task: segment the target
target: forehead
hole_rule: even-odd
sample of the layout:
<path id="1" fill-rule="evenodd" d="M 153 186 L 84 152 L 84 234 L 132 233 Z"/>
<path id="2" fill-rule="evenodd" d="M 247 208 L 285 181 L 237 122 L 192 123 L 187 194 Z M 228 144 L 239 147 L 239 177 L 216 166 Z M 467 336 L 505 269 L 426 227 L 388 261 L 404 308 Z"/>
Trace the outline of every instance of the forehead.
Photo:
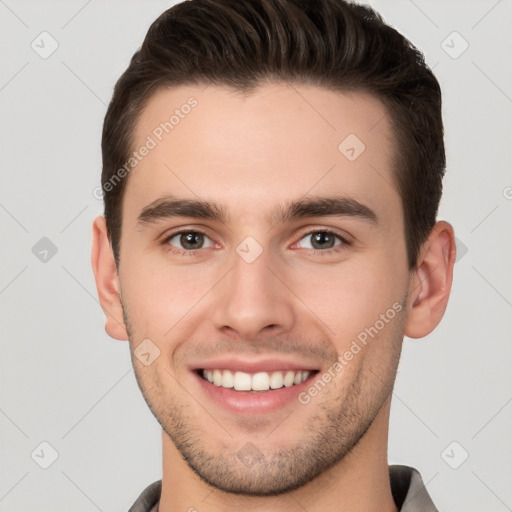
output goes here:
<path id="1" fill-rule="evenodd" d="M 243 94 L 225 86 L 182 86 L 158 90 L 149 100 L 135 127 L 132 150 L 143 154 L 130 174 L 123 204 L 136 211 L 166 194 L 214 200 L 248 213 L 258 214 L 270 204 L 311 194 L 319 195 L 335 191 L 363 200 L 381 203 L 372 206 L 386 210 L 400 208 L 392 173 L 391 162 L 395 150 L 388 114 L 383 103 L 371 95 L 359 92 L 341 92 L 310 85 L 274 83 L 259 86 L 249 94 Z"/>

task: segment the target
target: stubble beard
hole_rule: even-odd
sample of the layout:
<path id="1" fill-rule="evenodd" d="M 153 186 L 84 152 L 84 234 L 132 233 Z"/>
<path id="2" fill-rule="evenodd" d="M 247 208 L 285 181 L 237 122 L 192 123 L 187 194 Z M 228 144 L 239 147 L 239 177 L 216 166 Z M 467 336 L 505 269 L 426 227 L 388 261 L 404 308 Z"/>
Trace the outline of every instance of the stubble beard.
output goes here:
<path id="1" fill-rule="evenodd" d="M 179 383 L 174 386 L 183 399 L 170 393 L 161 397 L 162 389 L 169 389 L 164 386 L 158 373 L 149 374 L 133 361 L 133 331 L 126 308 L 123 303 L 123 316 L 129 337 L 132 361 L 137 383 L 148 406 L 164 431 L 173 442 L 183 458 L 198 477 L 212 487 L 228 493 L 249 496 L 275 496 L 288 493 L 303 486 L 342 461 L 361 440 L 370 428 L 379 412 L 391 396 L 402 345 L 404 319 L 398 319 L 393 331 L 388 338 L 389 348 L 383 377 L 361 364 L 352 380 L 335 399 L 312 401 L 315 412 L 306 425 L 300 424 L 301 435 L 292 445 L 270 451 L 262 441 L 248 442 L 239 446 L 236 441 L 236 436 L 226 432 L 222 440 L 208 440 L 208 433 L 192 415 L 188 414 L 195 400 L 182 391 Z M 277 429 L 291 428 L 295 426 L 292 413 Z M 252 453 L 249 465 L 244 460 L 244 449 Z M 203 409 L 199 408 L 209 422 L 213 421 Z M 251 423 L 245 422 L 244 426 L 249 431 Z M 176 379 L 169 374 L 168 379 Z"/>

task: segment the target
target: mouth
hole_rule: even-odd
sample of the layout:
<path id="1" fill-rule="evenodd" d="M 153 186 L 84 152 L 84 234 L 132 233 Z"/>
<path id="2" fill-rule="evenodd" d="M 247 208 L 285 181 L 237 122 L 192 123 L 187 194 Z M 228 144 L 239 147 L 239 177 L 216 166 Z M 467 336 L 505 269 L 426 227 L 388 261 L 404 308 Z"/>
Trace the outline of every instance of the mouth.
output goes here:
<path id="1" fill-rule="evenodd" d="M 305 407 L 299 400 L 300 393 L 305 391 L 309 386 L 313 385 L 320 371 L 315 369 L 287 368 L 279 370 L 278 363 L 266 364 L 268 372 L 256 367 L 245 368 L 246 371 L 238 370 L 236 366 L 230 365 L 230 369 L 219 367 L 201 368 L 195 369 L 192 373 L 195 378 L 196 391 L 206 399 L 204 403 L 214 407 L 218 407 L 236 416 L 260 417 L 274 413 L 279 414 L 286 408 Z"/>
<path id="2" fill-rule="evenodd" d="M 199 369 L 195 371 L 201 379 L 215 386 L 240 392 L 260 393 L 294 387 L 306 382 L 312 375 L 318 373 L 318 370 L 278 370 L 270 372 L 264 371 L 258 371 L 250 373 L 242 371 L 233 371 L 226 369 Z"/>

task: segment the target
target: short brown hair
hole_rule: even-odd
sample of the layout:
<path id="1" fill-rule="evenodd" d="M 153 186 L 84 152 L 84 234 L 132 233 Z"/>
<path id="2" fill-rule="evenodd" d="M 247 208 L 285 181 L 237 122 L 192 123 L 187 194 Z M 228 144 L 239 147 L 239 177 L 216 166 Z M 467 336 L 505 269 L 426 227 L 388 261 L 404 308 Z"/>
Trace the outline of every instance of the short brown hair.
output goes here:
<path id="1" fill-rule="evenodd" d="M 161 87 L 200 84 L 227 85 L 241 91 L 250 91 L 263 82 L 276 81 L 310 84 L 341 91 L 359 91 L 372 94 L 384 103 L 389 113 L 396 141 L 394 164 L 395 181 L 402 201 L 409 268 L 415 268 L 419 250 L 434 225 L 441 196 L 445 162 L 440 86 L 421 53 L 403 36 L 384 22 L 381 16 L 369 7 L 341 0 L 187 0 L 165 11 L 151 26 L 139 51 L 134 54 L 127 69 L 118 80 L 104 122 L 102 140 L 102 184 L 107 228 L 117 265 L 119 261 L 122 216 L 121 205 L 127 176 L 113 186 L 106 186 L 129 158 L 134 130 L 138 117 L 154 92 Z"/>

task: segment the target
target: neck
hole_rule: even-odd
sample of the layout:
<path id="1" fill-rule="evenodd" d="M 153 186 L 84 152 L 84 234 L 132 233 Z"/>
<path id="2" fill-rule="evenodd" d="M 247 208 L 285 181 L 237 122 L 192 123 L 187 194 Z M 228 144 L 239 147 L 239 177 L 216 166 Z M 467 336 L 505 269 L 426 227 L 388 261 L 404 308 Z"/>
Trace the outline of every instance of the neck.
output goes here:
<path id="1" fill-rule="evenodd" d="M 271 510 L 277 510 L 293 512 L 372 512 L 376 510 L 383 512 L 398 512 L 392 497 L 387 462 L 387 445 L 390 399 L 381 409 L 369 429 L 350 453 L 335 465 L 301 488 L 283 495 L 266 497 L 252 497 L 230 494 L 217 489 L 202 481 L 186 463 L 168 435 L 162 430 L 163 460 L 162 490 L 158 512 L 174 512 L 183 511 L 198 512 L 205 509 L 211 512 L 233 512 L 241 510 L 248 512 L 259 512 Z"/>

